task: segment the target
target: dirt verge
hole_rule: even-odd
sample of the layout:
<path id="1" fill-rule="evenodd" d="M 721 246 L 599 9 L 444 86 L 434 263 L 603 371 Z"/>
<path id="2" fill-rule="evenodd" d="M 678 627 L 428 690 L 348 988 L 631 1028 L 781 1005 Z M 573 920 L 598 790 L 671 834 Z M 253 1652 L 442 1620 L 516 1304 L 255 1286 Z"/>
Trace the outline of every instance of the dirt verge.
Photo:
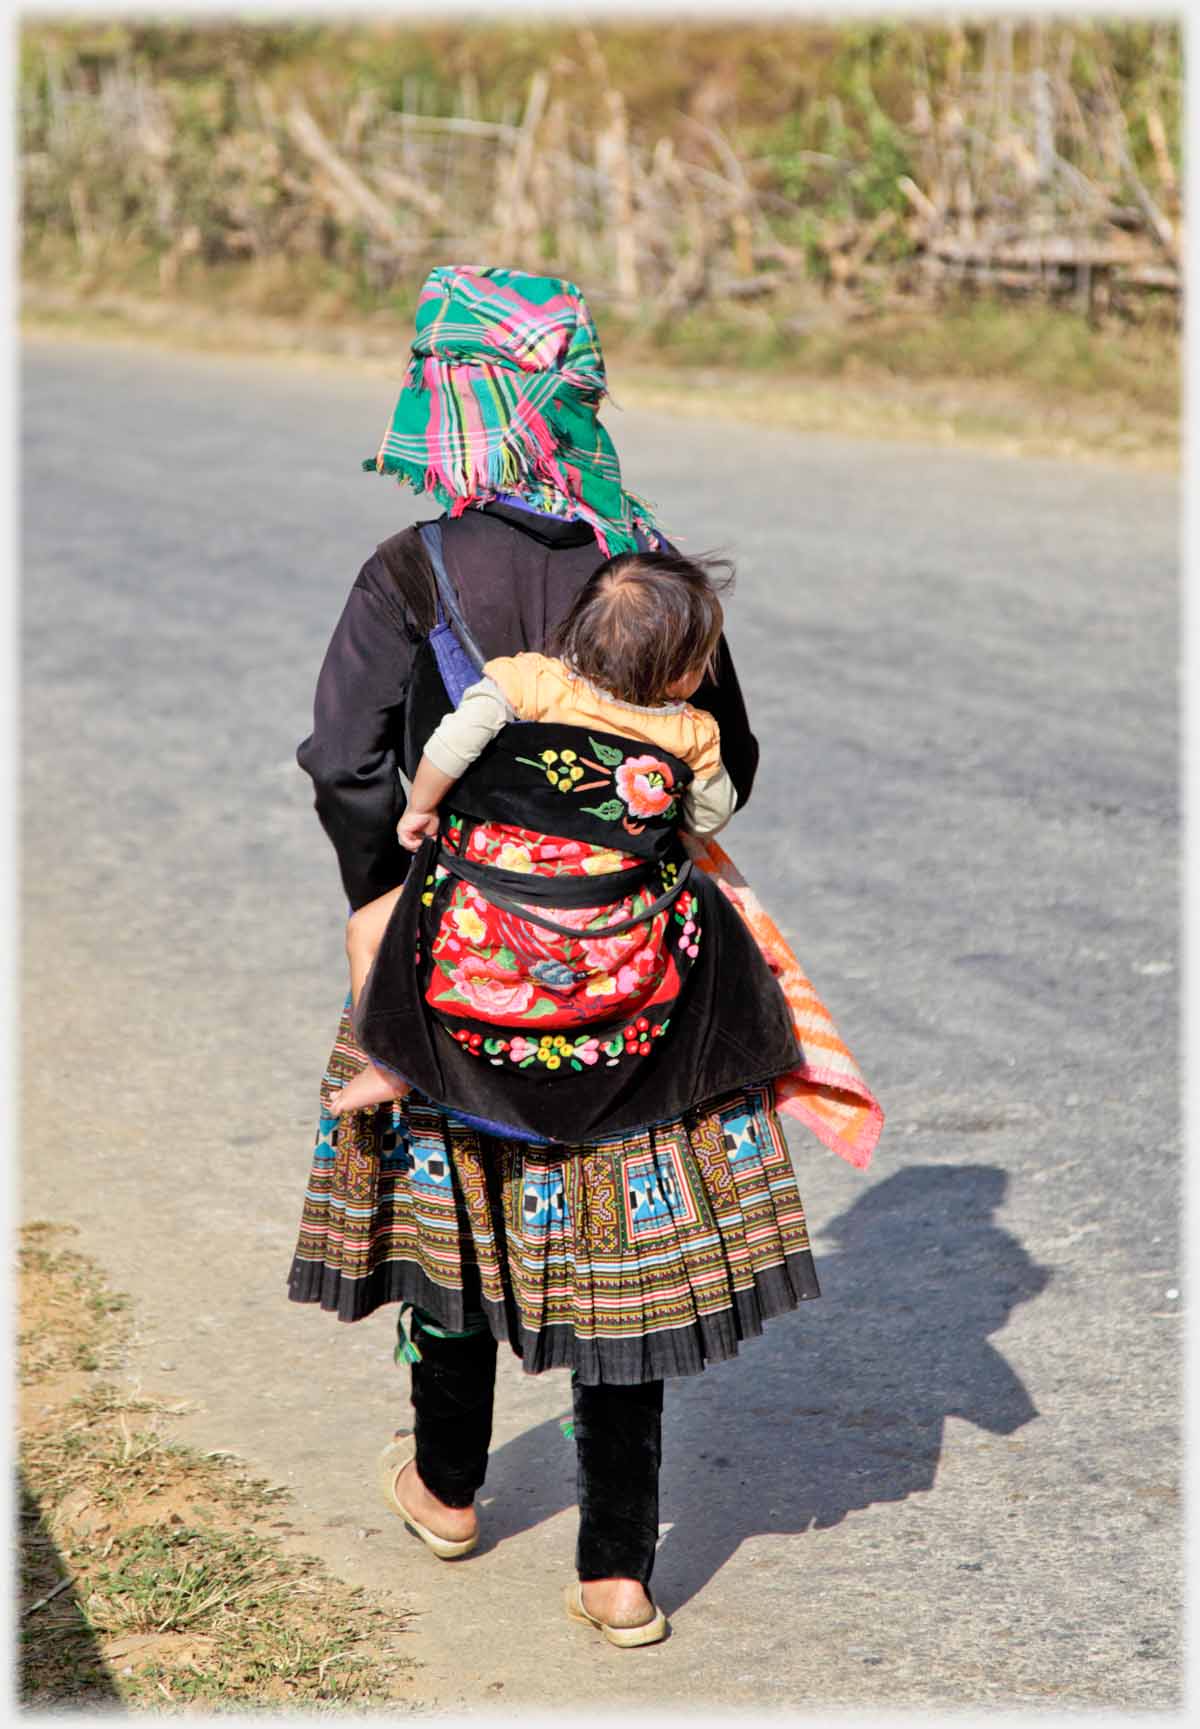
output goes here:
<path id="1" fill-rule="evenodd" d="M 36 1221 L 22 1228 L 19 1247 L 20 1615 L 18 1654 L 20 1704 L 41 1709 L 80 1706 L 278 1709 L 290 1705 L 415 1708 L 414 1665 L 402 1653 L 404 1618 L 391 1606 L 338 1582 L 313 1558 L 296 1552 L 287 1491 L 250 1477 L 227 1454 L 199 1452 L 170 1440 L 170 1421 L 188 1407 L 125 1391 L 115 1381 L 131 1328 L 126 1302 L 108 1289 L 94 1264 L 66 1245 L 75 1228 Z"/>

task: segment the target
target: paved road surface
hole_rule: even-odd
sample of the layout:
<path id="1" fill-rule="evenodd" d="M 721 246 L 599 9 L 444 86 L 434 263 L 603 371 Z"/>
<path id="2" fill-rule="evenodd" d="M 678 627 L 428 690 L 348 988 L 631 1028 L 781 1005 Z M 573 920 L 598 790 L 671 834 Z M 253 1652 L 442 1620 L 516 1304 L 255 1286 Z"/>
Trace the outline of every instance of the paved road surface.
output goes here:
<path id="1" fill-rule="evenodd" d="M 580 1700 L 593 1704 L 1170 1707 L 1179 1690 L 1177 921 L 1177 484 L 1170 476 L 785 435 L 612 413 L 627 475 L 692 548 L 731 547 L 741 570 L 729 631 L 765 753 L 758 791 L 729 844 L 787 929 L 889 1112 L 874 1169 L 859 1175 L 797 1130 L 791 1136 L 825 1294 L 722 1367 L 669 1389 L 657 1592 L 674 1621 L 673 1639 L 643 1653 L 616 1653 L 560 1615 L 574 1539 L 572 1451 L 556 1426 L 570 1399 L 565 1375 L 528 1379 L 504 1357 L 481 1553 L 457 1569 L 437 1564 L 374 1501 L 374 1452 L 409 1409 L 388 1312 L 352 1328 L 285 1301 L 284 1284 L 309 1157 L 316 1087 L 342 994 L 341 901 L 334 865 L 294 759 L 321 654 L 358 565 L 381 537 L 420 513 L 408 494 L 359 472 L 391 407 L 390 385 L 320 369 L 34 342 L 23 358 L 25 1092 L 23 1214 L 71 1221 L 141 1316 L 135 1368 L 150 1389 L 203 1402 L 185 1433 L 294 1488 L 307 1544 L 344 1574 L 420 1611 L 405 1644 L 423 1665 L 413 1691 L 444 1708 Z"/>

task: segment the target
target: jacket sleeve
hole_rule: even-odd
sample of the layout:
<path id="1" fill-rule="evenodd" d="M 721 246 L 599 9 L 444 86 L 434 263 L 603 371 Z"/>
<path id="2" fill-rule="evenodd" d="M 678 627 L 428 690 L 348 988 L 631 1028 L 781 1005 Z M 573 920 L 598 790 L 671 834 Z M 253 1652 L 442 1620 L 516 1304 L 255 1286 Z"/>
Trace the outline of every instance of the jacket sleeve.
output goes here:
<path id="1" fill-rule="evenodd" d="M 339 619 L 322 664 L 315 693 L 313 731 L 298 747 L 297 761 L 313 782 L 317 814 L 336 851 L 342 882 L 354 910 L 403 882 L 411 857 L 397 841 L 396 826 L 407 802 L 398 771 L 402 751 L 404 710 L 415 652 L 421 635 L 400 605 L 381 592 L 387 580 L 374 558 L 364 566 Z"/>
<path id="2" fill-rule="evenodd" d="M 727 771 L 720 764 L 716 773 L 704 780 L 693 780 L 684 796 L 681 825 L 687 832 L 699 836 L 715 835 L 729 822 L 737 806 L 736 792 Z"/>
<path id="3" fill-rule="evenodd" d="M 694 706 L 705 710 L 716 719 L 720 730 L 721 758 L 737 793 L 737 810 L 742 810 L 749 799 L 759 761 L 759 746 L 750 726 L 740 686 L 727 643 L 722 634 L 718 645 L 715 674 L 706 678 L 689 700 Z"/>

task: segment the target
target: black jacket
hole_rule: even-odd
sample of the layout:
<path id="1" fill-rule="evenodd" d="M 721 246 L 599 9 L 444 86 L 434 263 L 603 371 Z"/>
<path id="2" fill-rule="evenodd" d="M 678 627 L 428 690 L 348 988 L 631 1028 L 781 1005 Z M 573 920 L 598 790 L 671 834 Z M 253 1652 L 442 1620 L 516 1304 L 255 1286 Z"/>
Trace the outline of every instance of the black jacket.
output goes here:
<path id="1" fill-rule="evenodd" d="M 315 694 L 313 731 L 298 747 L 297 760 L 314 784 L 316 811 L 335 849 L 346 894 L 354 909 L 399 885 L 406 877 L 410 856 L 399 844 L 395 831 L 407 800 L 397 770 L 415 771 L 412 740 L 405 750 L 405 710 L 415 651 L 435 621 L 434 580 L 415 526 L 384 541 L 361 568 L 326 652 Z M 486 658 L 544 649 L 580 588 L 605 559 L 589 527 L 495 504 L 442 520 L 444 557 L 468 626 Z M 705 681 L 690 700 L 714 715 L 721 730 L 722 759 L 736 787 L 740 809 L 750 796 L 759 755 L 727 644 L 721 637 L 716 676 Z"/>

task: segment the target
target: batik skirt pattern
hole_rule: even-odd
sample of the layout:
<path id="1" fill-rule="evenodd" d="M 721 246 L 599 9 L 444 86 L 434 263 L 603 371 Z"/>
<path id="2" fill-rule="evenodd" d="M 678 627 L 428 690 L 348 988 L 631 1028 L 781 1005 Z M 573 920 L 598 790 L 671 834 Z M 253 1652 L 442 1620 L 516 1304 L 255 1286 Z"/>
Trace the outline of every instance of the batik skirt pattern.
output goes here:
<path id="1" fill-rule="evenodd" d="M 412 1095 L 401 1104 L 334 1117 L 327 1112 L 333 1094 L 365 1064 L 345 1012 L 322 1088 L 322 1110 L 288 1294 L 353 1321 L 390 1302 L 413 1302 L 446 1328 L 462 1329 L 469 1300 L 482 1305 L 494 1336 L 509 1342 L 529 1374 L 564 1366 L 586 1383 L 629 1384 L 694 1372 L 736 1354 L 740 1340 L 759 1335 L 765 1321 L 819 1295 L 804 1213 L 770 1086 L 732 1094 L 678 1120 L 582 1146 L 540 1146 L 483 1134 Z"/>

